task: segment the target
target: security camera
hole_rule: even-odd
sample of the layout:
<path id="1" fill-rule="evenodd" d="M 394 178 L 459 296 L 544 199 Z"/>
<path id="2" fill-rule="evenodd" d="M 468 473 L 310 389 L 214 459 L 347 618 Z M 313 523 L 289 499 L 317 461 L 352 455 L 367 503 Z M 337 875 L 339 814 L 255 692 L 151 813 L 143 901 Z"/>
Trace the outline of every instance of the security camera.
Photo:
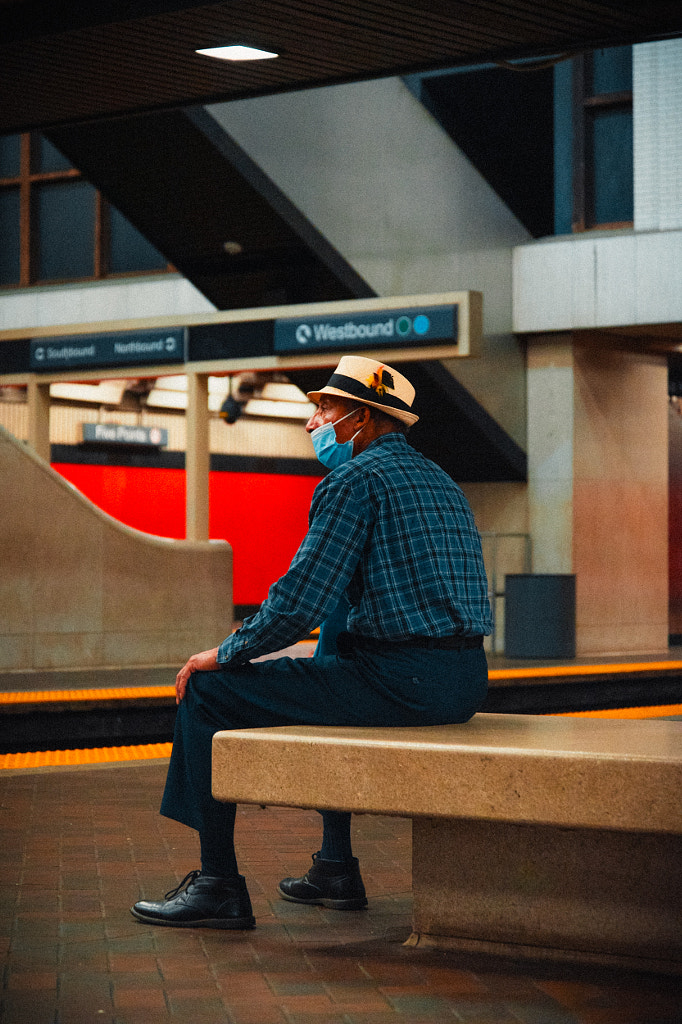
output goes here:
<path id="1" fill-rule="evenodd" d="M 233 424 L 241 415 L 244 407 L 230 394 L 224 401 L 221 406 L 219 412 L 219 416 L 228 424 Z"/>

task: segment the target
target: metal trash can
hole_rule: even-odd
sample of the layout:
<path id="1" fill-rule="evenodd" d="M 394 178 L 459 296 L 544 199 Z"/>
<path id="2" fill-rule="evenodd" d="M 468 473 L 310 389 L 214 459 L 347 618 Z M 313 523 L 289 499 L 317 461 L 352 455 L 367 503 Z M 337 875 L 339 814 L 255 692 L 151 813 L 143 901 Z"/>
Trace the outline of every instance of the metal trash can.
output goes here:
<path id="1" fill-rule="evenodd" d="M 575 657 L 576 590 L 574 574 L 514 574 L 505 576 L 505 656 L 515 658 L 567 659 Z"/>

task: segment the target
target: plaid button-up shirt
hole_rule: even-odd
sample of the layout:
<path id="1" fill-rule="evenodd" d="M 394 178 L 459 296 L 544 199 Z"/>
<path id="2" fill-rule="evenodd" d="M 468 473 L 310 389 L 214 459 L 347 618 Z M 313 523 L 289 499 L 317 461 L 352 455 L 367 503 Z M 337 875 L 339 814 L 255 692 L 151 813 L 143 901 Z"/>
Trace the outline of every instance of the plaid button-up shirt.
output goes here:
<path id="1" fill-rule="evenodd" d="M 347 630 L 381 640 L 403 640 L 415 636 L 440 637 L 491 633 L 492 625 L 480 540 L 471 511 L 461 489 L 437 466 L 412 448 L 400 432 L 381 436 L 350 461 L 329 474 L 315 489 L 310 511 L 308 531 L 286 574 L 274 583 L 259 610 L 219 646 L 218 661 L 239 663 L 286 647 L 307 636 L 333 611 L 345 592 L 351 602 Z"/>

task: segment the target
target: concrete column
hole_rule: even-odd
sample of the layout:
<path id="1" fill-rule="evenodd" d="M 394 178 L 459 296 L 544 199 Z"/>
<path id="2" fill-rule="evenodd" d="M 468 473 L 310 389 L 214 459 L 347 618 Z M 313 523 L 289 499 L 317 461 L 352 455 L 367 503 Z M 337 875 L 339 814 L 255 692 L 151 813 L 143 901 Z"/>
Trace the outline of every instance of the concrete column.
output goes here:
<path id="1" fill-rule="evenodd" d="M 664 356 L 618 351 L 587 345 L 574 349 L 573 563 L 577 593 L 577 649 L 581 654 L 658 652 L 668 650 L 668 420 L 667 365 Z"/>
<path id="2" fill-rule="evenodd" d="M 188 402 L 186 420 L 186 536 L 188 540 L 200 541 L 209 539 L 209 469 L 210 463 L 209 440 L 208 375 L 204 374 L 188 373 L 187 378 Z"/>
<path id="3" fill-rule="evenodd" d="M 573 503 L 573 356 L 572 335 L 565 335 L 535 336 L 528 343 L 527 361 L 528 441 L 528 482 L 529 522 L 532 541 L 532 568 L 535 573 L 572 573 Z"/>
<path id="4" fill-rule="evenodd" d="M 664 652 L 668 645 L 668 430 L 667 367 L 663 357 L 605 348 L 605 338 L 597 336 L 559 334 L 551 336 L 535 336 L 528 342 L 529 520 L 533 546 L 533 571 L 540 573 L 576 573 L 576 651 L 579 656 L 618 653 Z"/>
<path id="5" fill-rule="evenodd" d="M 42 383 L 34 377 L 29 379 L 27 391 L 28 403 L 28 443 L 40 457 L 49 463 L 50 459 L 50 388 L 49 383 Z"/>

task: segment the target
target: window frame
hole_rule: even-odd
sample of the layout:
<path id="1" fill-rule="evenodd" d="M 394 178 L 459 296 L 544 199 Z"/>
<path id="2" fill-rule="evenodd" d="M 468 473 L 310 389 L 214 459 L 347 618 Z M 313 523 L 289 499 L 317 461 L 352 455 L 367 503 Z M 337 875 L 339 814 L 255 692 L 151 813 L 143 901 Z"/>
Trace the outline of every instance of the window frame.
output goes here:
<path id="1" fill-rule="evenodd" d="M 163 268 L 111 272 L 109 268 L 110 252 L 109 203 L 99 190 L 95 189 L 95 203 L 93 237 L 93 274 L 88 276 L 48 279 L 39 278 L 37 272 L 39 248 L 36 227 L 36 186 L 52 182 L 56 183 L 77 180 L 87 180 L 77 168 L 72 167 L 59 170 L 45 171 L 33 170 L 32 166 L 38 133 L 25 132 L 20 134 L 19 175 L 0 177 L 0 189 L 19 188 L 19 281 L 0 283 L 0 291 L 38 286 L 49 286 L 116 279 L 116 278 L 157 276 L 175 272 L 175 268 L 168 261 Z"/>
<path id="2" fill-rule="evenodd" d="M 572 231 L 578 233 L 594 230 L 625 229 L 633 227 L 633 220 L 606 222 L 597 222 L 594 213 L 594 160 L 590 148 L 590 129 L 593 113 L 608 110 L 632 110 L 633 94 L 631 90 L 596 94 L 592 89 L 594 58 L 591 52 L 573 58 L 572 78 L 573 100 L 573 200 Z"/>

